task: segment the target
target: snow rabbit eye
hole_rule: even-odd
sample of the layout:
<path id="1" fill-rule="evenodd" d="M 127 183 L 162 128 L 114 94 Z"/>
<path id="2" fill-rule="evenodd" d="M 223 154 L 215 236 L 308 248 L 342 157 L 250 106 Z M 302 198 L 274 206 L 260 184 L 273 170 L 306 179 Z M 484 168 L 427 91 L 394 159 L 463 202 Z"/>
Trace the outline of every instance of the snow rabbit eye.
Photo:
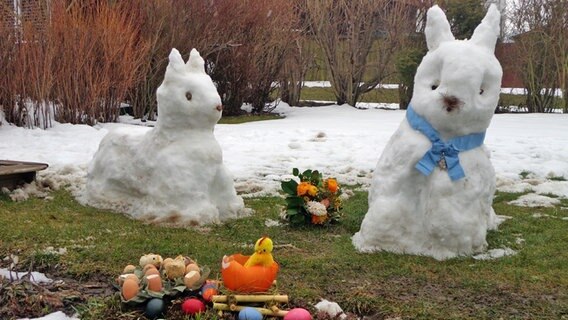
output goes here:
<path id="1" fill-rule="evenodd" d="M 189 91 L 185 93 L 185 96 L 188 101 L 191 101 L 192 97 L 191 91 L 190 93 Z"/>
<path id="2" fill-rule="evenodd" d="M 432 85 L 431 88 L 433 90 L 435 90 L 439 87 L 436 85 Z"/>

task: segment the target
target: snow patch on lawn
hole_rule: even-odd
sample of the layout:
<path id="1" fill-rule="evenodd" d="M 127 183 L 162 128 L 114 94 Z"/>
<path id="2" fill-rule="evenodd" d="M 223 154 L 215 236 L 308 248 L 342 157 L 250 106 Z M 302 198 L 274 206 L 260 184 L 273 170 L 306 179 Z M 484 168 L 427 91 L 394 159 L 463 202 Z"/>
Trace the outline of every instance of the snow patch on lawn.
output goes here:
<path id="1" fill-rule="evenodd" d="M 4 268 L 0 268 L 0 276 L 10 281 L 15 281 L 23 279 L 29 277 L 30 281 L 37 284 L 42 283 L 49 283 L 53 282 L 53 280 L 45 276 L 45 274 L 38 272 L 18 272 L 10 270 Z"/>
<path id="2" fill-rule="evenodd" d="M 506 247 L 504 248 L 492 249 L 480 254 L 474 256 L 472 257 L 476 260 L 492 260 L 508 256 L 516 255 L 517 253 L 516 251 L 510 248 Z"/>
<path id="3" fill-rule="evenodd" d="M 64 313 L 60 311 L 57 312 L 53 313 L 52 313 L 42 317 L 38 318 L 22 318 L 17 320 L 78 320 L 80 319 L 74 316 L 69 317 Z"/>
<path id="4" fill-rule="evenodd" d="M 526 207 L 553 207 L 561 203 L 559 199 L 541 195 L 534 193 L 531 193 L 524 195 L 515 200 L 508 202 L 508 204 L 517 206 Z"/>

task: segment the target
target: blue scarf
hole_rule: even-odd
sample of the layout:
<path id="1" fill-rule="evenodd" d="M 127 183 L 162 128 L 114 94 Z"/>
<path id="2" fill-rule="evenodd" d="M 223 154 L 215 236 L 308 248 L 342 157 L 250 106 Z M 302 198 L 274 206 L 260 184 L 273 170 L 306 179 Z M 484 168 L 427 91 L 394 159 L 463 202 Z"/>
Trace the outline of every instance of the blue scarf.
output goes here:
<path id="1" fill-rule="evenodd" d="M 416 169 L 426 176 L 430 175 L 437 165 L 442 169 L 447 169 L 450 177 L 452 181 L 458 180 L 466 176 L 459 162 L 458 154 L 462 151 L 467 151 L 478 147 L 482 145 L 485 137 L 485 132 L 475 133 L 463 136 L 453 138 L 446 142 L 441 139 L 437 130 L 425 119 L 416 113 L 409 104 L 406 114 L 406 118 L 412 128 L 422 133 L 432 142 L 432 146 L 415 166 Z"/>

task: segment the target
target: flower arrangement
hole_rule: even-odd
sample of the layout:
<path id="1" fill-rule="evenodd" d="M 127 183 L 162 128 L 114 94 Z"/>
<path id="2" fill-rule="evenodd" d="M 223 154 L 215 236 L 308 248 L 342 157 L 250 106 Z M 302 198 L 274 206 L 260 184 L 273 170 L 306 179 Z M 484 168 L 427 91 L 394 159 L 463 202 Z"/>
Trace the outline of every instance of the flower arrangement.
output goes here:
<path id="1" fill-rule="evenodd" d="M 301 173 L 295 167 L 292 172 L 294 176 L 298 178 L 299 183 L 294 179 L 281 182 L 281 188 L 287 195 L 286 199 L 287 205 L 285 214 L 285 218 L 293 224 L 310 224 L 321 225 L 339 221 L 340 216 L 341 202 L 340 196 L 342 192 L 336 179 L 332 178 L 323 179 L 322 174 L 316 170 L 307 170 Z"/>

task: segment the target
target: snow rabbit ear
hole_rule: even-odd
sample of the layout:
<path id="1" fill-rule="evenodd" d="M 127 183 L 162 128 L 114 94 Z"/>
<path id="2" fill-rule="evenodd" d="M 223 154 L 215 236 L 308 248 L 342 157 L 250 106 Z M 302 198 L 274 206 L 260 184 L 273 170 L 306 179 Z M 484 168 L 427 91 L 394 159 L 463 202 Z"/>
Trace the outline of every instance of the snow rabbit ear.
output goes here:
<path id="1" fill-rule="evenodd" d="M 198 51 L 195 48 L 191 50 L 189 58 L 186 64 L 190 71 L 196 72 L 205 73 L 204 64 L 204 60 L 200 55 Z"/>
<path id="2" fill-rule="evenodd" d="M 478 25 L 473 34 L 470 41 L 493 52 L 495 48 L 496 42 L 500 32 L 500 21 L 501 15 L 495 4 L 492 4 L 489 8 L 487 13 L 482 22 Z"/>
<path id="3" fill-rule="evenodd" d="M 185 70 L 185 66 L 183 59 L 181 55 L 177 49 L 173 48 L 170 53 L 169 56 L 169 63 L 166 70 L 166 76 L 171 73 L 174 72 L 184 72 Z"/>
<path id="4" fill-rule="evenodd" d="M 427 15 L 427 20 L 425 30 L 425 34 L 426 38 L 427 46 L 430 51 L 435 50 L 443 42 L 447 41 L 451 41 L 455 39 L 451 32 L 450 25 L 447 19 L 445 14 L 439 6 L 435 5 L 428 10 Z"/>

